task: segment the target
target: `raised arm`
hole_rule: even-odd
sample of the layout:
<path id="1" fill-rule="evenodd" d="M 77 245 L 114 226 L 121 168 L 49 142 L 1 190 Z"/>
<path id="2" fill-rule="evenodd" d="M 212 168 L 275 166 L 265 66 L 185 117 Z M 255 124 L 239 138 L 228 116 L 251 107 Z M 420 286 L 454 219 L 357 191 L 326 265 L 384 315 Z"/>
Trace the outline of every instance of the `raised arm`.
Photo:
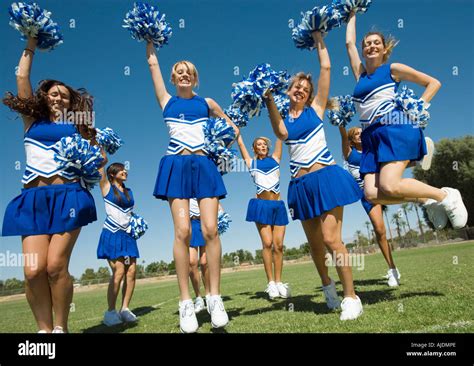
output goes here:
<path id="1" fill-rule="evenodd" d="M 360 76 L 365 70 L 365 69 L 361 61 L 359 53 L 357 49 L 356 42 L 356 18 L 355 13 L 351 13 L 347 24 L 346 33 L 346 46 L 351 66 L 352 72 L 357 82 Z"/>
<path id="2" fill-rule="evenodd" d="M 342 152 L 343 155 L 345 160 L 347 160 L 350 154 L 352 149 L 350 145 L 350 144 L 345 127 L 341 126 L 339 126 L 339 131 L 341 136 Z"/>
<path id="3" fill-rule="evenodd" d="M 217 102 L 210 98 L 205 98 L 210 110 L 210 116 L 216 118 L 224 118 L 226 121 L 228 125 L 232 126 L 237 137 L 240 134 L 240 130 L 224 112 Z"/>
<path id="4" fill-rule="evenodd" d="M 397 81 L 408 81 L 413 82 L 421 86 L 425 87 L 425 91 L 421 97 L 425 102 L 430 102 L 439 90 L 442 84 L 436 79 L 426 74 L 416 70 L 406 65 L 399 63 L 393 63 L 390 70 L 393 78 Z"/>
<path id="5" fill-rule="evenodd" d="M 320 72 L 317 89 L 317 93 L 315 97 L 312 102 L 312 106 L 315 110 L 318 116 L 323 119 L 329 95 L 330 83 L 330 76 L 331 66 L 329 54 L 324 42 L 322 36 L 320 32 L 313 32 L 312 34 L 315 44 L 317 48 L 318 57 L 320 65 Z"/>
<path id="6" fill-rule="evenodd" d="M 275 147 L 272 156 L 279 164 L 282 156 L 282 141 L 279 139 L 277 139 L 275 143 Z"/>
<path id="7" fill-rule="evenodd" d="M 104 157 L 104 161 L 102 165 L 99 169 L 100 175 L 101 173 L 100 186 L 101 192 L 103 196 L 107 195 L 110 189 L 110 183 L 108 179 L 107 178 L 105 167 L 108 161 L 106 153 L 103 148 L 101 150 L 102 156 Z"/>
<path id="8" fill-rule="evenodd" d="M 29 37 L 27 41 L 26 47 L 23 51 L 19 62 L 18 69 L 16 75 L 17 87 L 17 91 L 18 97 L 24 99 L 33 97 L 33 90 L 30 78 L 33 59 L 34 53 L 36 49 L 37 43 L 37 39 Z M 22 115 L 24 126 L 25 132 L 34 120 L 34 118 L 29 116 Z"/>
<path id="9" fill-rule="evenodd" d="M 247 167 L 250 168 L 253 159 L 252 158 L 248 152 L 247 148 L 246 147 L 241 134 L 238 137 L 237 141 L 238 143 L 239 149 L 243 158 L 245 162 Z"/>
<path id="10" fill-rule="evenodd" d="M 273 96 L 269 89 L 264 96 L 264 101 L 266 105 L 269 112 L 269 115 L 273 130 L 277 138 L 281 140 L 286 140 L 288 136 L 288 132 L 284 124 L 284 122 L 278 109 L 274 101 Z"/>
<path id="11" fill-rule="evenodd" d="M 161 108 L 164 109 L 171 96 L 167 91 L 161 71 L 155 49 L 152 43 L 148 42 L 146 47 L 146 51 L 147 59 L 149 66 L 154 87 L 156 96 Z"/>

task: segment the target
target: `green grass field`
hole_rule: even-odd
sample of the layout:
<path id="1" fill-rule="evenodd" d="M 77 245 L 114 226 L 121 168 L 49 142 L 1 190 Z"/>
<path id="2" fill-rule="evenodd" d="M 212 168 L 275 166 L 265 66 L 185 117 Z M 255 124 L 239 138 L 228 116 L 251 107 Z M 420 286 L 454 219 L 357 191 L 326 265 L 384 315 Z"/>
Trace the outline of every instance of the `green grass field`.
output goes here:
<path id="1" fill-rule="evenodd" d="M 222 281 L 222 292 L 227 312 L 231 320 L 225 331 L 238 333 L 327 332 L 343 333 L 348 332 L 474 332 L 474 241 L 427 248 L 415 248 L 394 253 L 394 258 L 401 273 L 401 286 L 395 289 L 389 288 L 385 282 L 386 265 L 381 254 L 365 256 L 365 270 L 353 270 L 356 290 L 364 305 L 364 314 L 356 321 L 340 322 L 338 313 L 327 310 L 321 288 L 320 280 L 312 263 L 291 264 L 284 267 L 284 281 L 291 285 L 292 299 L 270 301 L 266 299 L 264 291 L 266 280 L 263 268 L 223 274 Z M 136 325 L 107 328 L 101 324 L 103 313 L 106 308 L 106 287 L 78 293 L 74 296 L 75 311 L 71 313 L 69 326 L 71 332 L 179 333 L 177 312 L 178 292 L 176 280 L 137 285 L 131 308 L 141 318 Z M 36 332 L 36 326 L 31 312 L 25 299 L 0 302 L 0 332 Z M 198 316 L 201 333 L 211 333 L 210 317 L 204 310 Z M 337 282 L 338 293 L 342 296 L 342 286 Z M 331 267 L 331 276 L 336 280 L 336 271 Z"/>

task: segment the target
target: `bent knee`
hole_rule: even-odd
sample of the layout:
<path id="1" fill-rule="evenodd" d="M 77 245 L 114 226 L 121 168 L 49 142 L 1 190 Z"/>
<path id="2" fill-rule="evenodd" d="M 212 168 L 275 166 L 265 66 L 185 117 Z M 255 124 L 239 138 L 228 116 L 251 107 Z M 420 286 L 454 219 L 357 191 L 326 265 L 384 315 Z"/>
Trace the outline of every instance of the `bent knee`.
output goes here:
<path id="1" fill-rule="evenodd" d="M 34 281 L 39 278 L 40 278 L 48 273 L 45 267 L 40 267 L 26 266 L 24 269 L 24 273 L 25 279 L 27 282 Z"/>

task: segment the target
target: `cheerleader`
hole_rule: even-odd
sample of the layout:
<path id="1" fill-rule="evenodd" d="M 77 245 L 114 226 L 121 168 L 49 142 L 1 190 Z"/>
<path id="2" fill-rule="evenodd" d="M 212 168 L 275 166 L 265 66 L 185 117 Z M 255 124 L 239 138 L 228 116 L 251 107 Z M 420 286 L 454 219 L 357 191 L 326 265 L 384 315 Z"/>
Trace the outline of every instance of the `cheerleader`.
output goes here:
<path id="1" fill-rule="evenodd" d="M 198 327 L 193 304 L 189 292 L 189 245 L 191 229 L 191 221 L 189 217 L 189 201 L 192 197 L 197 199 L 200 211 L 201 228 L 206 244 L 207 259 L 210 282 L 210 299 L 209 304 L 212 326 L 216 328 L 223 327 L 229 322 L 220 293 L 221 245 L 217 230 L 217 219 L 219 199 L 223 199 L 227 194 L 221 175 L 213 162 L 206 154 L 203 127 L 209 117 L 223 118 L 238 132 L 237 127 L 229 120 L 220 107 L 213 99 L 200 97 L 192 90 L 198 83 L 198 74 L 194 65 L 188 61 L 177 62 L 172 68 L 171 81 L 176 87 L 177 95 L 171 97 L 166 88 L 153 45 L 148 41 L 147 48 L 147 58 L 157 98 L 170 133 L 170 141 L 166 155 L 161 159 L 154 191 L 154 197 L 169 201 L 173 219 L 175 235 L 173 250 L 180 292 L 179 310 L 180 330 L 185 333 L 195 332 Z"/>
<path id="2" fill-rule="evenodd" d="M 136 315 L 128 308 L 134 291 L 136 279 L 136 259 L 140 257 L 136 240 L 132 237 L 130 232 L 131 228 L 130 223 L 134 202 L 132 190 L 124 185 L 129 174 L 122 163 L 113 163 L 107 169 L 101 168 L 101 176 L 100 186 L 105 205 L 107 217 L 104 224 L 97 249 L 97 259 L 107 259 L 112 272 L 112 276 L 109 283 L 107 295 L 108 309 L 104 315 L 103 323 L 108 326 L 113 326 L 124 322 L 129 323 L 137 321 Z M 116 302 L 120 289 L 123 279 L 122 294 L 122 304 L 120 312 L 116 312 Z"/>
<path id="3" fill-rule="evenodd" d="M 360 165 L 360 173 L 363 177 L 365 197 L 374 204 L 396 204 L 409 201 L 423 203 L 430 219 L 436 228 L 441 229 L 447 224 L 448 218 L 454 228 L 463 228 L 467 222 L 468 214 L 459 191 L 450 187 L 436 188 L 411 178 L 403 178 L 403 173 L 410 162 L 420 160 L 426 153 L 426 146 L 422 129 L 417 126 L 416 121 L 407 120 L 402 110 L 395 105 L 394 100 L 398 86 L 401 81 L 410 81 L 426 88 L 421 98 L 425 108 L 441 87 L 441 83 L 432 77 L 401 63 L 386 63 L 396 43 L 393 39 L 386 39 L 381 32 L 368 32 L 362 40 L 362 53 L 365 63 L 361 61 L 356 45 L 356 16 L 352 12 L 347 25 L 346 44 L 352 70 L 357 83 L 354 92 L 353 97 L 362 125 L 363 131 L 361 137 L 363 150 Z"/>
<path id="4" fill-rule="evenodd" d="M 278 297 L 289 298 L 290 290 L 287 284 L 282 283 L 281 278 L 283 266 L 283 245 L 286 226 L 289 223 L 285 205 L 280 196 L 280 169 L 279 165 L 282 153 L 282 141 L 277 139 L 274 151 L 270 156 L 270 140 L 265 137 L 257 137 L 252 144 L 254 158 L 251 157 L 247 150 L 241 135 L 239 135 L 238 140 L 239 149 L 257 188 L 256 198 L 252 198 L 249 202 L 247 212 L 246 221 L 255 222 L 262 244 L 262 254 L 268 283 L 265 291 L 271 300 Z"/>
<path id="5" fill-rule="evenodd" d="M 62 116 L 71 112 L 84 116 L 92 116 L 92 97 L 83 89 L 77 90 L 59 81 L 45 80 L 40 83 L 37 90 L 33 92 L 30 80 L 31 67 L 38 40 L 29 37 L 19 62 L 17 77 L 18 94 L 7 93 L 2 102 L 22 116 L 24 127 L 24 140 L 26 156 L 26 167 L 22 181 L 24 185 L 21 193 L 8 204 L 4 217 L 2 235 L 7 236 L 21 235 L 23 252 L 26 257 L 37 256 L 38 264 L 35 268 L 25 265 L 24 269 L 27 299 L 41 333 L 64 333 L 68 331 L 68 317 L 73 295 L 73 284 L 68 268 L 72 251 L 82 227 L 97 220 L 95 204 L 92 195 L 81 185 L 77 171 L 73 169 L 62 169 L 54 158 L 58 143 L 62 137 L 71 136 L 78 132 L 85 138 L 91 140 L 95 144 L 95 130 L 87 122 L 76 119 L 72 122 L 67 122 Z"/>
<path id="6" fill-rule="evenodd" d="M 266 100 L 273 129 L 277 137 L 288 145 L 290 157 L 290 166 L 292 177 L 288 190 L 288 204 L 293 220 L 300 220 L 311 248 L 313 259 L 321 277 L 328 308 L 342 308 L 341 320 L 355 319 L 363 313 L 361 301 L 355 293 L 348 253 L 341 240 L 343 207 L 359 200 L 362 195 L 360 188 L 350 174 L 336 164 L 326 145 L 325 136 L 322 122 L 328 98 L 330 81 L 330 58 L 320 32 L 313 32 L 312 36 L 317 49 L 320 63 L 320 73 L 317 94 L 313 99 L 314 88 L 311 76 L 300 72 L 292 78 L 288 92 L 290 103 L 288 116 L 283 120 L 269 91 Z M 341 304 L 337 295 L 334 282 L 329 278 L 325 264 L 325 255 L 324 246 L 337 257 L 336 268 L 344 289 L 344 298 Z"/>
<path id="7" fill-rule="evenodd" d="M 363 197 L 361 197 L 361 204 L 369 217 L 373 226 L 378 244 L 389 267 L 387 274 L 389 287 L 396 287 L 399 285 L 400 275 L 393 260 L 391 250 L 386 237 L 386 231 L 383 218 L 382 205 L 378 204 L 372 204 Z M 349 171 L 356 181 L 363 192 L 364 186 L 364 182 L 361 178 L 359 173 L 360 161 L 362 153 L 362 145 L 360 137 L 361 133 L 361 129 L 357 127 L 353 127 L 346 131 L 345 127 L 341 126 L 339 127 L 342 143 L 342 151 Z"/>

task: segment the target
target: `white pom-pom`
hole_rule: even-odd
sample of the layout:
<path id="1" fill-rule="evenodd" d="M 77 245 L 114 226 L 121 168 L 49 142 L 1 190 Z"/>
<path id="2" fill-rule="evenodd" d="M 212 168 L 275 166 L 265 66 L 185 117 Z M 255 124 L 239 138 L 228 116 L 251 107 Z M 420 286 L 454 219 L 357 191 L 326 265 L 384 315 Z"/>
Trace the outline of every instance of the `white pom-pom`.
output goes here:
<path id="1" fill-rule="evenodd" d="M 417 123 L 419 127 L 426 127 L 430 118 L 430 114 L 428 110 L 431 104 L 426 102 L 422 99 L 417 97 L 411 89 L 407 88 L 407 86 L 403 86 L 400 91 L 399 89 L 395 98 L 395 102 L 399 108 L 403 110 L 410 120 Z"/>

